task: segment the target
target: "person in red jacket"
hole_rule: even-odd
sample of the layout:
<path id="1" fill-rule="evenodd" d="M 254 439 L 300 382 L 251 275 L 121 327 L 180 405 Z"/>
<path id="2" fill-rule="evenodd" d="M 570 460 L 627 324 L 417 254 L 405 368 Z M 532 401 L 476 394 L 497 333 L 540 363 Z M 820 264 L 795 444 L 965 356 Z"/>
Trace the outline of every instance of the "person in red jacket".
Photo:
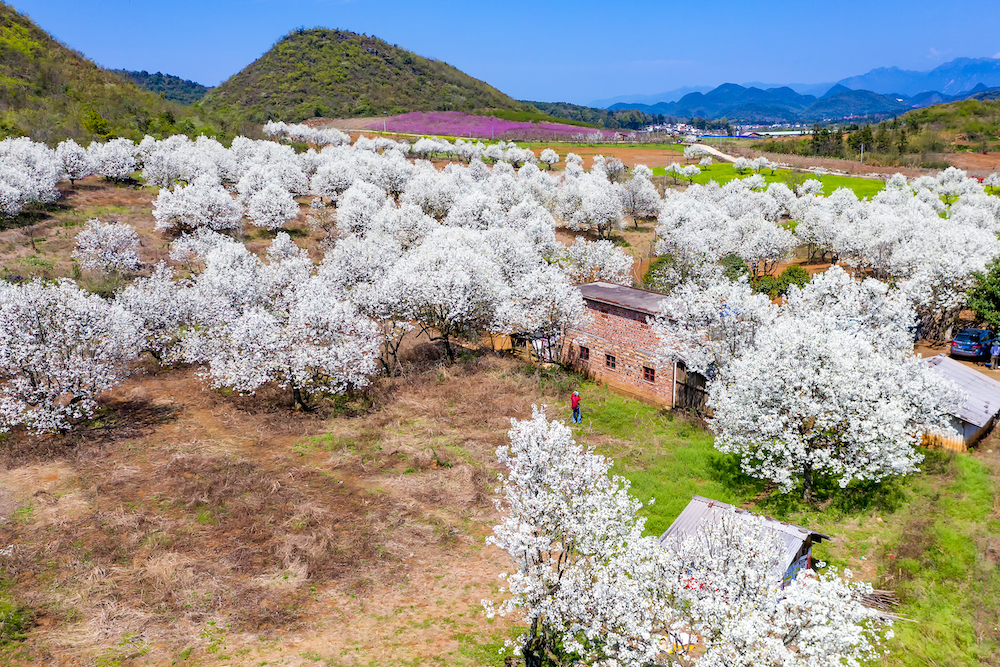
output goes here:
<path id="1" fill-rule="evenodd" d="M 572 412 L 573 423 L 578 424 L 582 423 L 580 405 L 580 396 L 578 391 L 574 391 L 571 398 Z"/>

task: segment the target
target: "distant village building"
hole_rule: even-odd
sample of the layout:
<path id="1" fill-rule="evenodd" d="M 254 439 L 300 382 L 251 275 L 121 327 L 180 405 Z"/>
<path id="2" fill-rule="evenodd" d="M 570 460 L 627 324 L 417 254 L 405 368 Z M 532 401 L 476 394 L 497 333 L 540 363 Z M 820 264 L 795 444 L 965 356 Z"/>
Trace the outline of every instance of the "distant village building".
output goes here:
<path id="1" fill-rule="evenodd" d="M 966 401 L 951 417 L 951 426 L 958 432 L 958 436 L 947 436 L 939 434 L 928 434 L 929 444 L 936 444 L 948 449 L 963 451 L 977 442 L 988 433 L 995 423 L 1000 412 L 1000 383 L 980 372 L 941 353 L 926 360 L 932 371 L 954 382 L 967 396 Z"/>
<path id="2" fill-rule="evenodd" d="M 779 536 L 784 544 L 784 553 L 781 561 L 774 572 L 775 577 L 781 577 L 783 586 L 792 581 L 800 569 L 812 567 L 812 546 L 826 540 L 832 540 L 830 536 L 765 516 L 764 524 Z M 748 511 L 708 498 L 696 495 L 669 528 L 659 539 L 661 546 L 668 547 L 673 539 L 695 535 L 701 526 L 720 520 L 718 519 L 732 508 L 738 515 L 756 516 Z"/>
<path id="3" fill-rule="evenodd" d="M 622 392 L 642 400 L 669 407 L 675 406 L 675 367 L 673 363 L 663 364 L 657 352 L 659 342 L 650 324 L 664 295 L 659 293 L 605 282 L 595 282 L 578 286 L 586 304 L 588 316 L 580 326 L 567 331 L 567 344 L 564 351 L 566 362 L 584 374 Z"/>

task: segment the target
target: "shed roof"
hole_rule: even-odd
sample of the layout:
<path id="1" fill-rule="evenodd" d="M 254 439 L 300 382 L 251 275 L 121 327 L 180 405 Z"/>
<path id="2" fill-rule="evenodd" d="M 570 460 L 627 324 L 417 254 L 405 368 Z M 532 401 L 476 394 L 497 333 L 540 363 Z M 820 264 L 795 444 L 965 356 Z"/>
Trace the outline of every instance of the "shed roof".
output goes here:
<path id="1" fill-rule="evenodd" d="M 607 304 L 643 313 L 652 316 L 659 312 L 659 303 L 667 296 L 661 293 L 604 282 L 594 282 L 580 285 L 578 287 L 584 299 Z"/>
<path id="2" fill-rule="evenodd" d="M 715 521 L 720 514 L 727 511 L 732 507 L 736 513 L 751 516 L 756 516 L 749 511 L 707 498 L 695 495 L 687 506 L 667 530 L 659 539 L 660 545 L 666 547 L 670 538 L 677 535 L 689 536 L 695 534 L 699 527 L 707 521 Z M 813 543 L 831 539 L 830 536 L 768 517 L 764 517 L 765 525 L 778 533 L 785 545 L 786 558 L 784 565 L 787 566 L 793 562 L 805 542 L 811 538 Z"/>
<path id="3" fill-rule="evenodd" d="M 967 395 L 967 399 L 954 416 L 966 422 L 981 428 L 989 423 L 992 418 L 1000 411 L 1000 382 L 943 354 L 939 354 L 926 360 L 932 370 L 956 383 Z"/>

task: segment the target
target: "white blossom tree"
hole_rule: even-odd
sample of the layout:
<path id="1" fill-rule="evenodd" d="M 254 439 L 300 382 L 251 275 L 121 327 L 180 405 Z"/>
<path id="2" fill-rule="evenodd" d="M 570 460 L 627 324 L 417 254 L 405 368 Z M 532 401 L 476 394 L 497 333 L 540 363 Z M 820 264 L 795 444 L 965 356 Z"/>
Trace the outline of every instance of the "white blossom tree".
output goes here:
<path id="1" fill-rule="evenodd" d="M 782 573 L 787 566 L 785 541 L 758 516 L 732 508 L 699 525 L 697 530 L 679 533 L 664 546 L 670 553 L 672 567 L 665 567 L 669 604 L 676 615 L 673 630 L 665 635 L 671 663 L 704 667 L 749 667 L 763 664 L 784 667 L 829 667 L 864 664 L 882 657 L 881 642 L 883 621 L 879 612 L 864 605 L 864 596 L 873 590 L 870 584 L 853 582 L 850 570 L 841 575 L 834 567 L 820 573 L 810 569 L 801 570 L 797 577 L 782 588 Z M 885 638 L 891 638 L 892 630 L 884 631 Z"/>
<path id="2" fill-rule="evenodd" d="M 180 340 L 184 327 L 192 321 L 191 294 L 189 282 L 175 280 L 173 270 L 161 262 L 155 266 L 151 276 L 135 279 L 116 295 L 115 304 L 121 307 L 135 318 L 140 334 L 139 352 L 148 352 L 158 363 L 169 363 L 177 360 L 177 344 Z"/>
<path id="3" fill-rule="evenodd" d="M 531 420 L 512 420 L 509 446 L 500 447 L 496 454 L 508 473 L 500 476 L 501 488 L 497 506 L 504 516 L 487 541 L 508 552 L 514 569 L 504 576 L 510 596 L 497 607 L 484 600 L 488 615 L 518 614 L 529 629 L 514 642 L 527 667 L 565 663 L 574 653 L 588 664 L 652 664 L 660 651 L 662 621 L 655 577 L 663 552 L 653 538 L 642 536 L 644 520 L 635 515 L 641 504 L 629 494 L 629 481 L 608 475 L 610 462 L 573 441 L 570 429 L 560 422 L 549 422 L 542 411 L 534 408 Z"/>
<path id="4" fill-rule="evenodd" d="M 714 378 L 719 371 L 746 350 L 753 347 L 759 332 L 773 324 L 777 311 L 766 294 L 754 294 L 745 277 L 737 281 L 730 281 L 717 269 L 695 280 L 684 282 L 676 287 L 660 304 L 660 311 L 654 321 L 654 329 L 661 342 L 661 352 L 666 359 L 683 361 L 688 368 L 708 378 Z"/>
<path id="5" fill-rule="evenodd" d="M 503 517 L 487 541 L 509 553 L 513 570 L 503 575 L 509 596 L 499 605 L 483 600 L 488 616 L 518 614 L 528 629 L 510 645 L 523 655 L 527 667 L 546 664 L 639 665 L 669 664 L 709 667 L 746 667 L 763 664 L 790 667 L 855 665 L 880 657 L 881 625 L 879 613 L 864 606 L 861 597 L 872 590 L 870 585 L 850 583 L 851 573 L 803 571 L 782 589 L 783 572 L 787 567 L 785 542 L 759 517 L 731 511 L 703 524 L 689 534 L 680 533 L 661 547 L 654 538 L 643 536 L 644 520 L 635 515 L 642 505 L 629 494 L 629 481 L 609 474 L 611 462 L 574 442 L 568 428 L 535 408 L 531 420 L 511 420 L 510 445 L 498 448 L 497 455 L 508 471 L 500 476 L 497 505 Z"/>
<path id="6" fill-rule="evenodd" d="M 915 449 L 928 429 L 948 429 L 948 411 L 953 410 L 960 396 L 955 387 L 933 372 L 918 357 L 880 352 L 868 337 L 839 325 L 838 320 L 814 313 L 812 318 L 779 317 L 771 327 L 757 332 L 755 344 L 730 361 L 710 385 L 708 403 L 714 412 L 710 424 L 716 435 L 716 449 L 740 456 L 742 470 L 751 476 L 772 481 L 787 492 L 800 487 L 804 499 L 809 502 L 821 477 L 833 479 L 843 488 L 855 480 L 876 482 L 893 475 L 904 475 L 915 471 L 923 456 Z"/>
<path id="7" fill-rule="evenodd" d="M 431 340 L 440 340 L 444 345 L 447 358 L 453 362 L 455 356 L 452 342 L 455 337 L 485 331 L 494 320 L 498 305 L 503 301 L 509 288 L 496 262 L 483 252 L 480 233 L 458 228 L 444 228 L 431 233 L 422 244 L 403 255 L 386 278 L 386 288 L 399 295 L 400 303 L 408 318 L 419 322 Z"/>
<path id="8" fill-rule="evenodd" d="M 661 199 L 651 180 L 652 172 L 649 168 L 643 165 L 639 165 L 634 169 L 632 178 L 623 182 L 617 189 L 624 214 L 632 218 L 637 229 L 640 219 L 647 220 L 656 217 L 660 211 Z"/>
<path id="9" fill-rule="evenodd" d="M 214 231 L 239 230 L 242 226 L 243 210 L 240 205 L 218 181 L 215 177 L 207 174 L 198 177 L 188 186 L 176 186 L 172 191 L 166 188 L 162 188 L 153 204 L 153 215 L 156 220 L 156 230 L 164 232 L 188 232 L 203 228 Z"/>
<path id="10" fill-rule="evenodd" d="M 97 396 L 121 383 L 129 372 L 129 364 L 137 355 L 139 332 L 133 317 L 117 304 L 107 302 L 98 295 L 88 295 L 68 279 L 51 284 L 38 280 L 18 285 L 0 282 L 0 425 L 0 432 L 22 425 L 36 432 L 69 430 L 76 422 L 92 415 L 98 409 Z"/>
<path id="11" fill-rule="evenodd" d="M 87 148 L 89 158 L 95 172 L 110 180 L 121 182 L 129 179 L 138 166 L 135 156 L 137 148 L 131 140 L 123 138 L 116 138 L 105 143 L 93 142 Z"/>
<path id="12" fill-rule="evenodd" d="M 75 181 L 90 175 L 93 170 L 89 156 L 86 150 L 70 138 L 59 143 L 56 149 L 56 155 L 59 160 L 63 174 L 70 180 L 71 185 L 75 185 Z"/>
<path id="13" fill-rule="evenodd" d="M 578 236 L 573 245 L 568 248 L 560 263 L 567 276 L 572 282 L 577 284 L 589 282 L 602 281 L 631 286 L 634 266 L 634 261 L 632 257 L 606 240 L 590 241 Z"/>
<path id="14" fill-rule="evenodd" d="M 378 342 L 374 322 L 359 314 L 354 306 L 341 298 L 328 282 L 312 274 L 314 268 L 305 251 L 296 247 L 285 233 L 279 233 L 269 250 L 267 264 L 237 243 L 223 243 L 208 251 L 205 270 L 195 278 L 191 295 L 191 310 L 196 326 L 186 329 L 181 354 L 186 361 L 205 364 L 204 378 L 214 387 L 224 387 L 251 394 L 269 381 L 291 390 L 296 409 L 304 406 L 311 392 L 339 393 L 366 386 L 376 369 Z"/>
<path id="15" fill-rule="evenodd" d="M 283 187 L 274 183 L 269 183 L 249 197 L 246 215 L 255 225 L 269 229 L 280 229 L 288 220 L 296 218 L 299 214 L 300 208 L 289 191 Z"/>
<path id="16" fill-rule="evenodd" d="M 78 234 L 73 255 L 83 269 L 103 274 L 121 274 L 137 271 L 141 263 L 138 256 L 139 238 L 134 228 L 127 224 L 116 222 L 103 223 L 98 218 L 87 221 L 85 229 Z"/>
<path id="17" fill-rule="evenodd" d="M 559 156 L 557 152 L 550 148 L 543 149 L 539 157 L 539 160 L 546 165 L 549 170 L 559 161 Z"/>

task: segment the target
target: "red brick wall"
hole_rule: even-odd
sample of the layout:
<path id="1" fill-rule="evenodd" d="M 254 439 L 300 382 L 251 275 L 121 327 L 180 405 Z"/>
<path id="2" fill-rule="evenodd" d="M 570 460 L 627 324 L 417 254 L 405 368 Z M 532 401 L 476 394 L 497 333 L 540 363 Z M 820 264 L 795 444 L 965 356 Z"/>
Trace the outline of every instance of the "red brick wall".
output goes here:
<path id="1" fill-rule="evenodd" d="M 567 331 L 565 361 L 586 375 L 637 398 L 661 405 L 672 406 L 674 391 L 674 364 L 662 365 L 657 353 L 659 342 L 647 320 L 647 314 L 587 300 L 588 316 L 580 327 Z M 644 380 L 643 366 L 655 369 L 655 381 L 651 383 Z M 580 345 L 590 348 L 590 358 L 586 362 L 580 359 Z M 606 353 L 616 358 L 616 368 L 611 369 L 606 366 Z"/>

